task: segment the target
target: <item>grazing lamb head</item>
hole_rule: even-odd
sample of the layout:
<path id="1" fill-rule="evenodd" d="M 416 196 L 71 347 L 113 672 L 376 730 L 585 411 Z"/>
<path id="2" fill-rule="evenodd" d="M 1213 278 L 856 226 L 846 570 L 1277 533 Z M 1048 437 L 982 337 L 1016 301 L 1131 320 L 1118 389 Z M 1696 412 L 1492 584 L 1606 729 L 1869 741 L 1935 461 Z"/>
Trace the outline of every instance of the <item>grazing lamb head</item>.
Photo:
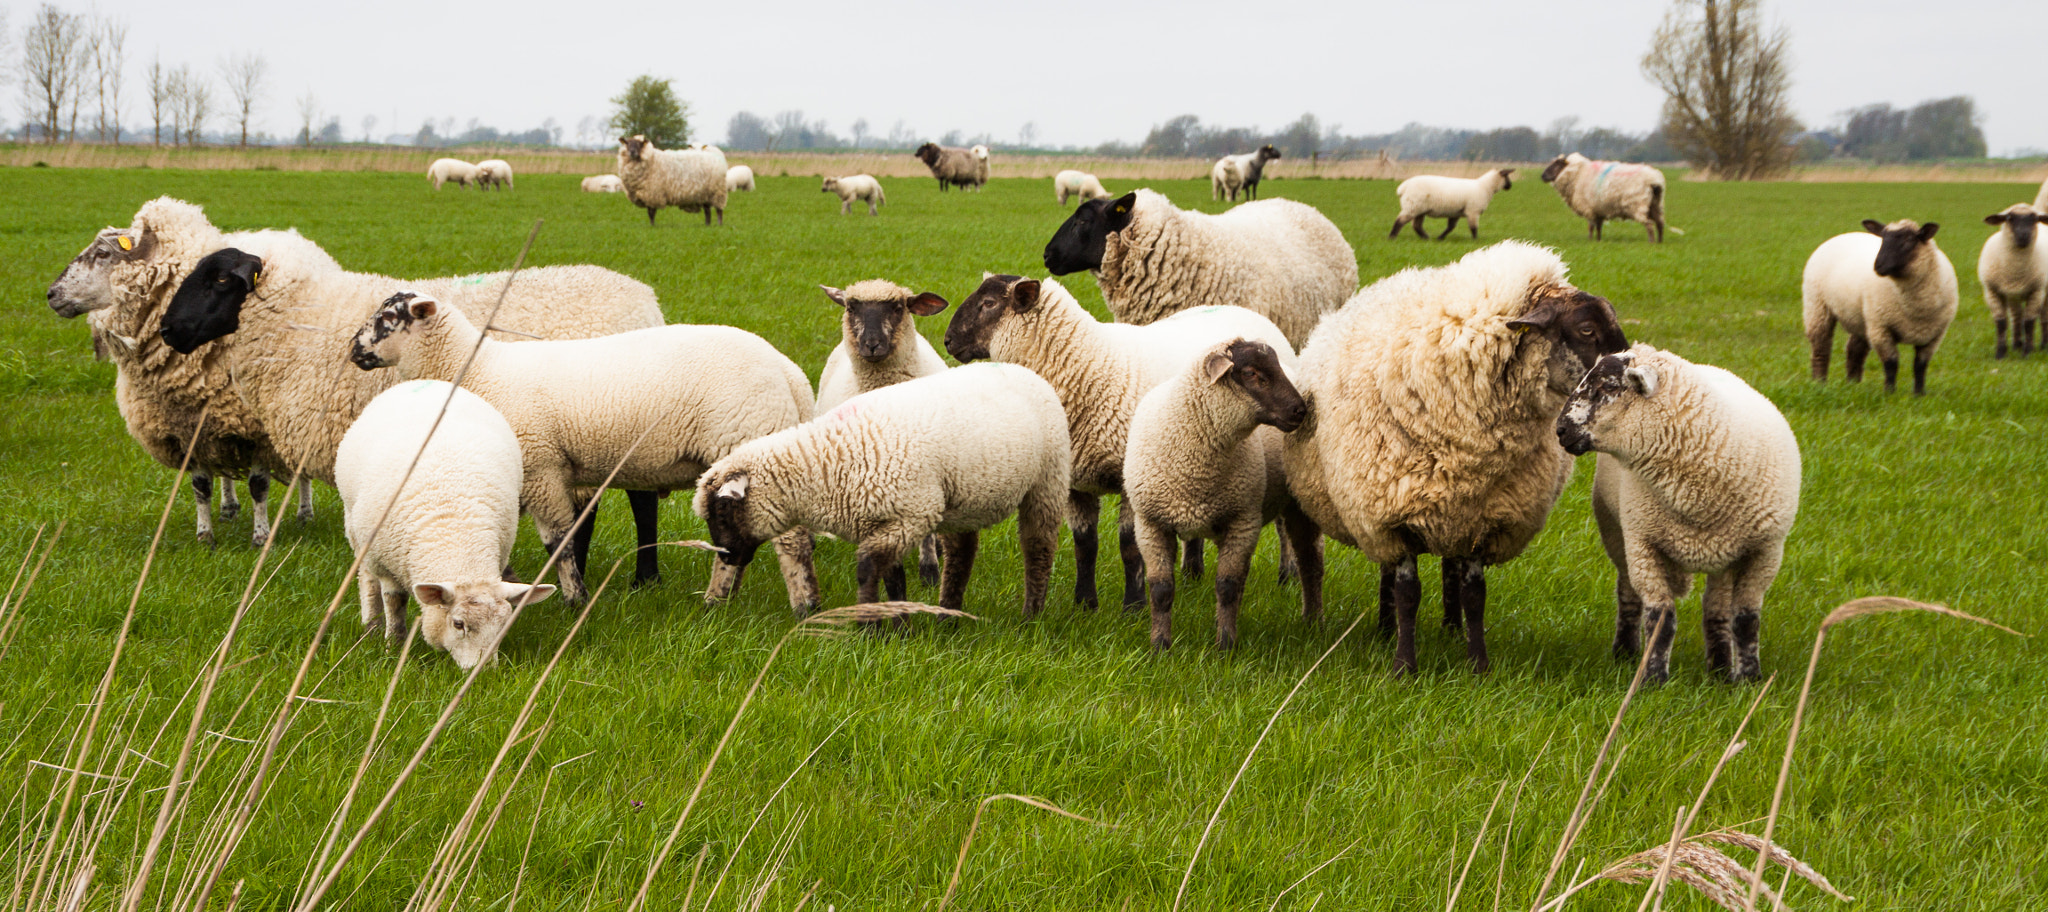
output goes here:
<path id="1" fill-rule="evenodd" d="M 1872 267 L 1878 276 L 1890 278 L 1902 278 L 1918 257 L 1922 247 L 1934 238 L 1939 228 L 1938 223 L 1919 224 L 1909 219 L 1897 221 L 1887 225 L 1866 218 L 1862 223 L 1865 230 L 1881 237 L 1881 245 Z"/>
<path id="2" fill-rule="evenodd" d="M 113 279 L 115 271 L 121 267 L 147 262 L 158 248 L 155 231 L 110 227 L 99 232 L 94 241 L 72 260 L 48 288 L 46 295 L 50 307 L 58 316 L 70 318 L 92 311 L 114 306 L 118 302 Z"/>
<path id="3" fill-rule="evenodd" d="M 425 642 L 448 652 L 459 667 L 466 670 L 493 659 L 499 642 L 510 627 L 514 605 L 524 596 L 527 606 L 543 601 L 555 593 L 557 587 L 545 584 L 531 585 L 489 580 L 457 584 L 441 583 L 414 584 L 411 592 L 421 605 L 421 635 Z"/>
<path id="4" fill-rule="evenodd" d="M 697 513 L 705 519 L 712 544 L 720 550 L 717 559 L 731 567 L 744 568 L 752 561 L 758 549 L 768 536 L 757 535 L 752 527 L 749 493 L 752 479 L 746 470 L 737 470 L 716 479 L 708 473 L 700 479 L 695 505 Z"/>
<path id="5" fill-rule="evenodd" d="M 930 291 L 906 297 L 906 290 L 887 282 L 875 281 L 858 283 L 846 290 L 820 285 L 821 289 L 844 310 L 844 328 L 854 342 L 853 354 L 871 363 L 878 363 L 892 356 L 908 335 L 916 333 L 910 316 L 932 316 L 944 310 L 950 302 Z"/>
<path id="6" fill-rule="evenodd" d="M 1227 383 L 1241 391 L 1255 403 L 1258 423 L 1272 426 L 1285 433 L 1295 431 L 1307 418 L 1308 406 L 1282 365 L 1275 350 L 1267 343 L 1239 338 L 1213 349 L 1205 356 L 1203 371 L 1211 384 Z"/>
<path id="7" fill-rule="evenodd" d="M 966 363 L 990 357 L 990 347 L 997 328 L 1007 312 L 1025 313 L 1037 305 L 1041 289 L 1038 281 L 1017 276 L 987 274 L 981 286 L 959 305 L 945 335 L 945 348 L 958 361 Z"/>
<path id="8" fill-rule="evenodd" d="M 1137 200 L 1136 191 L 1112 200 L 1090 200 L 1079 205 L 1076 210 L 1057 230 L 1044 249 L 1042 261 L 1052 275 L 1059 276 L 1101 267 L 1108 236 L 1129 226 L 1133 218 Z"/>
<path id="9" fill-rule="evenodd" d="M 364 371 L 394 366 L 400 362 L 406 333 L 418 322 L 431 318 L 437 311 L 438 302 L 433 298 L 402 290 L 386 300 L 352 339 L 350 361 Z"/>
<path id="10" fill-rule="evenodd" d="M 1603 355 L 1628 350 L 1629 344 L 1610 302 L 1569 285 L 1555 284 L 1535 290 L 1529 310 L 1523 316 L 1509 321 L 1507 325 L 1521 332 L 1539 334 L 1553 342 L 1550 363 L 1550 388 L 1560 395 L 1569 394 L 1580 378 Z"/>
<path id="11" fill-rule="evenodd" d="M 1986 223 L 1995 226 L 2003 226 L 2011 232 L 2014 245 L 2021 249 L 2028 249 L 2033 242 L 2037 224 L 2043 221 L 2048 221 L 2048 215 L 2026 204 L 2015 204 L 2002 212 L 1984 218 Z"/>
<path id="12" fill-rule="evenodd" d="M 1586 374 L 1569 397 L 1556 423 L 1556 433 L 1563 448 L 1575 457 L 1599 448 L 1601 427 L 1609 427 L 1618 412 L 1625 409 L 1625 405 L 1617 407 L 1615 403 L 1632 396 L 1646 398 L 1655 396 L 1659 388 L 1659 378 L 1655 366 L 1636 364 L 1636 350 L 1603 355 Z"/>
<path id="13" fill-rule="evenodd" d="M 203 257 L 175 291 L 161 321 L 161 334 L 166 343 L 181 354 L 189 354 L 203 344 L 233 333 L 239 328 L 239 315 L 244 303 L 261 279 L 263 259 L 235 248 L 225 248 Z"/>

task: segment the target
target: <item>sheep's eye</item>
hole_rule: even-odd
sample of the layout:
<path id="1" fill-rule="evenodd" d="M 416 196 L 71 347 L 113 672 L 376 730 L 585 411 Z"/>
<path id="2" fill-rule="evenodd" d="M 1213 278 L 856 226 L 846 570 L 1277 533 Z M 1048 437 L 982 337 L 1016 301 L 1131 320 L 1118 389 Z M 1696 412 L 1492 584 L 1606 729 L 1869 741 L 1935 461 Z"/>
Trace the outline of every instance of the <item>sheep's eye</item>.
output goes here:
<path id="1" fill-rule="evenodd" d="M 453 629 L 457 631 L 466 631 L 467 627 L 466 622 L 460 619 L 455 619 L 450 622 Z"/>

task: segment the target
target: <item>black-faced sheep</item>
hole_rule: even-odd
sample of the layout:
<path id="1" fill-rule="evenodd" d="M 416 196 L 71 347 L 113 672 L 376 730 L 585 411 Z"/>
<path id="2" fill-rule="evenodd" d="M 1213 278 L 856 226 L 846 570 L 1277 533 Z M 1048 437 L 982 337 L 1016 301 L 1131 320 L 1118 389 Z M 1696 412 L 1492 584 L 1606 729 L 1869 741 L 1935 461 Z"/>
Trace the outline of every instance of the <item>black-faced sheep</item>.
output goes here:
<path id="1" fill-rule="evenodd" d="M 1273 145 L 1267 144 L 1254 152 L 1222 157 L 1212 167 L 1212 199 L 1220 200 L 1226 197 L 1233 203 L 1241 190 L 1248 201 L 1257 199 L 1257 190 L 1263 176 L 1263 169 L 1269 161 L 1280 159 L 1282 155 Z"/>
<path id="2" fill-rule="evenodd" d="M 1901 344 L 1915 345 L 1913 369 L 1915 396 L 1924 394 L 1927 369 L 1958 307 L 1958 282 L 1951 262 L 1933 241 L 1940 225 L 1902 220 L 1886 225 L 1873 220 L 1863 221 L 1865 232 L 1838 235 L 1819 246 L 1806 263 L 1802 283 L 1805 334 L 1810 347 L 1812 379 L 1825 381 L 1837 322 L 1848 335 L 1845 351 L 1847 381 L 1860 383 L 1866 356 L 1875 349 L 1884 368 L 1886 393 L 1895 391 Z"/>
<path id="3" fill-rule="evenodd" d="M 2023 356 L 2033 351 L 2036 327 L 2048 313 L 2048 245 L 2039 244 L 2039 224 L 2048 220 L 2048 214 L 2025 204 L 2016 204 L 1984 220 L 2000 229 L 1987 239 L 1981 251 L 1977 269 L 1986 304 L 1993 318 L 1996 335 L 1995 358 L 2007 356 L 2009 329 L 2015 346 Z"/>
<path id="4" fill-rule="evenodd" d="M 1571 210 L 1587 220 L 1589 239 L 1601 239 L 1604 222 L 1610 219 L 1624 219 L 1644 224 L 1650 240 L 1662 243 L 1666 230 L 1664 203 L 1665 179 L 1661 172 L 1648 165 L 1592 160 L 1575 152 L 1555 158 L 1542 173 L 1542 181 L 1552 184 Z"/>
<path id="5" fill-rule="evenodd" d="M 978 188 L 988 180 L 986 156 L 976 156 L 973 150 L 954 147 L 943 147 L 928 141 L 917 149 L 913 155 L 925 164 L 939 183 L 942 193 L 952 187 Z"/>

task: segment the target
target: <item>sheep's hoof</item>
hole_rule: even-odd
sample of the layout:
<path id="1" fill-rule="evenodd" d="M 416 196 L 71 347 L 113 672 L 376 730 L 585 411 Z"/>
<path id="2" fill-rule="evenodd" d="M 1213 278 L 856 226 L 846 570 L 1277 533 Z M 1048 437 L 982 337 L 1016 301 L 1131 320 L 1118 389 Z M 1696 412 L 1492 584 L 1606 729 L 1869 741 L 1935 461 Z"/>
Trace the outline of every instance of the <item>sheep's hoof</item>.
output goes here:
<path id="1" fill-rule="evenodd" d="M 221 504 L 219 516 L 224 520 L 232 520 L 240 513 L 240 505 L 239 501 L 229 501 Z"/>
<path id="2" fill-rule="evenodd" d="M 265 546 L 269 538 L 269 533 L 266 529 L 265 531 L 253 532 L 251 536 L 251 543 L 253 547 L 259 550 Z"/>
<path id="3" fill-rule="evenodd" d="M 940 581 L 940 568 L 935 564 L 920 564 L 919 575 L 922 585 L 929 587 L 937 586 Z"/>
<path id="4" fill-rule="evenodd" d="M 636 574 L 631 583 L 631 588 L 636 590 L 659 582 L 660 578 L 659 570 L 645 575 Z"/>
<path id="5" fill-rule="evenodd" d="M 1235 633 L 1219 633 L 1214 647 L 1219 650 L 1234 650 L 1237 644 L 1237 638 Z"/>
<path id="6" fill-rule="evenodd" d="M 806 619 L 816 610 L 817 606 L 816 602 L 805 602 L 793 606 L 793 613 L 796 619 L 800 621 Z"/>
<path id="7" fill-rule="evenodd" d="M 211 531 L 197 532 L 196 539 L 211 549 L 216 548 L 216 542 L 215 537 Z"/>
<path id="8" fill-rule="evenodd" d="M 1170 649 L 1172 643 L 1172 639 L 1170 635 L 1159 635 L 1151 637 L 1151 646 L 1155 652 L 1164 652 Z"/>

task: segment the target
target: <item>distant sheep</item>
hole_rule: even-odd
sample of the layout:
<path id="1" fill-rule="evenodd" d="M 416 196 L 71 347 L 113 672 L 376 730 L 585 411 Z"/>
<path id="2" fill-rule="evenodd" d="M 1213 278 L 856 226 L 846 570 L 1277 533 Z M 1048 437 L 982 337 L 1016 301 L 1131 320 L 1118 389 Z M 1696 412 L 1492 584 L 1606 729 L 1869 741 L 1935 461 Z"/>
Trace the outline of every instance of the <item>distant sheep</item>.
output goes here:
<path id="1" fill-rule="evenodd" d="M 433 162 L 428 170 L 427 175 L 436 191 L 440 190 L 444 183 L 452 181 L 467 188 L 477 177 L 477 166 L 457 159 L 443 158 Z"/>
<path id="2" fill-rule="evenodd" d="M 726 182 L 728 168 L 723 152 L 711 146 L 675 151 L 658 150 L 644 135 L 619 138 L 621 148 L 617 154 L 617 171 L 630 202 L 647 211 L 650 227 L 654 227 L 657 210 L 671 205 L 687 212 L 704 212 L 704 224 L 711 225 L 715 211 L 718 225 L 722 227 L 728 192 Z"/>
<path id="3" fill-rule="evenodd" d="M 977 144 L 969 149 L 976 161 L 977 183 L 973 189 L 980 190 L 987 182 L 990 175 L 990 150 L 988 146 Z"/>
<path id="4" fill-rule="evenodd" d="M 1081 200 L 1107 199 L 1112 196 L 1094 175 L 1076 170 L 1062 170 L 1054 176 L 1056 199 L 1059 205 L 1064 206 L 1070 197 L 1077 197 Z"/>
<path id="5" fill-rule="evenodd" d="M 624 186 L 619 177 L 613 174 L 584 177 L 581 182 L 581 190 L 585 192 L 608 193 L 617 193 L 624 192 Z"/>
<path id="6" fill-rule="evenodd" d="M 2039 243 L 2039 223 L 2048 220 L 2048 213 L 2022 203 L 1985 218 L 1986 223 L 2000 227 L 1983 245 L 1977 271 L 1996 330 L 1995 358 L 2004 358 L 2007 353 L 2007 334 L 2010 325 L 2014 344 L 2023 356 L 2032 352 L 2036 327 L 2048 314 L 2048 244 Z"/>
<path id="7" fill-rule="evenodd" d="M 480 189 L 489 189 L 496 187 L 507 189 L 513 189 L 513 170 L 507 161 L 492 159 L 477 163 L 475 179 Z"/>
<path id="8" fill-rule="evenodd" d="M 1257 199 L 1257 189 L 1267 162 L 1281 158 L 1281 153 L 1270 143 L 1253 152 L 1227 156 L 1220 159 L 1212 166 L 1212 199 L 1223 199 L 1226 195 L 1231 202 L 1235 202 L 1240 191 L 1244 193 L 1247 200 Z"/>
<path id="9" fill-rule="evenodd" d="M 985 156 L 978 157 L 972 150 L 954 147 L 942 147 L 928 141 L 917 149 L 914 156 L 924 162 L 938 182 L 942 193 L 951 187 L 977 188 L 987 181 L 987 161 Z"/>
<path id="10" fill-rule="evenodd" d="M 1428 217 L 1447 218 L 1447 225 L 1437 240 L 1443 240 L 1453 231 L 1461 217 L 1467 220 L 1472 239 L 1477 239 L 1479 230 L 1478 217 L 1485 212 L 1495 193 L 1512 188 L 1511 176 L 1515 168 L 1502 168 L 1489 171 L 1477 180 L 1434 176 L 1417 176 L 1402 182 L 1396 189 L 1401 209 L 1387 238 L 1396 238 L 1403 227 L 1411 222 L 1417 237 L 1427 238 L 1423 222 Z"/>
<path id="11" fill-rule="evenodd" d="M 877 207 L 886 201 L 880 182 L 865 173 L 842 177 L 823 177 L 822 192 L 835 193 L 842 201 L 842 215 L 850 214 L 852 204 L 857 200 L 865 202 L 871 216 L 877 215 Z"/>
<path id="12" fill-rule="evenodd" d="M 1542 172 L 1541 179 L 1553 185 L 1572 211 L 1587 220 L 1589 239 L 1600 239 L 1604 222 L 1609 219 L 1625 219 L 1644 224 L 1650 240 L 1662 243 L 1666 229 L 1664 206 L 1665 178 L 1660 171 L 1647 165 L 1593 160 L 1575 152 L 1555 158 Z M 1673 233 L 1684 234 L 1673 227 Z"/>
<path id="13" fill-rule="evenodd" d="M 1864 220 L 1865 233 L 1840 234 L 1819 246 L 1806 263 L 1802 283 L 1804 320 L 1814 381 L 1826 380 L 1835 326 L 1839 322 L 1849 337 L 1845 348 L 1847 380 L 1860 383 L 1866 356 L 1874 349 L 1884 367 L 1886 392 L 1895 391 L 1900 344 L 1914 345 L 1914 395 L 1924 395 L 1927 369 L 1958 308 L 1958 282 L 1951 262 L 1932 240 L 1940 225 L 1902 220 L 1886 225 L 1873 220 Z"/>
<path id="14" fill-rule="evenodd" d="M 726 185 L 729 192 L 740 191 L 752 192 L 756 189 L 754 171 L 747 165 L 734 165 L 727 170 L 726 179 Z"/>

